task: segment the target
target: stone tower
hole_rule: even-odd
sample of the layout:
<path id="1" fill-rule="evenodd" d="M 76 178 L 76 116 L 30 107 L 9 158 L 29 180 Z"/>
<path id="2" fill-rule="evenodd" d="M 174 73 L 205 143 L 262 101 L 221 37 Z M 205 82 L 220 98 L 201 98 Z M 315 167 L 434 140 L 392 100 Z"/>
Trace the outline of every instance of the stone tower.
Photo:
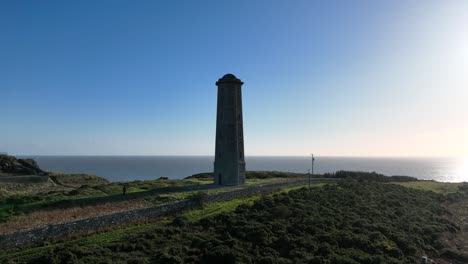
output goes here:
<path id="1" fill-rule="evenodd" d="M 218 87 L 217 112 L 216 140 L 214 170 L 214 183 L 218 185 L 227 185 L 231 186 L 244 184 L 245 180 L 245 169 L 244 148 L 243 131 L 242 102 L 241 87 L 244 83 L 232 74 L 226 74 L 215 83 Z"/>

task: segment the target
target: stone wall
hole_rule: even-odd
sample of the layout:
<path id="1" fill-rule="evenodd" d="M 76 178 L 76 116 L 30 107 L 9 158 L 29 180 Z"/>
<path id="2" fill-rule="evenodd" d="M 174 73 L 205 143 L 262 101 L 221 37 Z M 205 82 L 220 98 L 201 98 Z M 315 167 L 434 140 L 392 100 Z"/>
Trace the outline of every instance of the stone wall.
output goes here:
<path id="1" fill-rule="evenodd" d="M 167 193 L 178 192 L 190 191 L 207 190 L 217 188 L 217 186 L 210 184 L 203 184 L 201 185 L 191 185 L 181 186 L 167 187 L 163 187 L 156 189 L 142 192 L 138 192 L 128 193 L 125 195 L 120 194 L 107 196 L 64 200 L 49 203 L 40 208 L 66 208 L 78 206 L 94 205 L 112 202 L 125 201 L 144 198 L 144 197 Z"/>
<path id="2" fill-rule="evenodd" d="M 18 231 L 0 236 L 0 248 L 5 249 L 35 244 L 49 240 L 69 236 L 73 234 L 88 233 L 106 229 L 110 227 L 130 223 L 147 221 L 193 208 L 196 203 L 192 200 L 183 200 L 159 205 L 152 207 L 121 212 L 78 220 L 70 222 L 49 225 L 44 227 Z M 207 203 L 219 202 L 233 199 L 246 197 L 263 192 L 269 192 L 281 189 L 281 188 L 290 187 L 307 184 L 308 180 L 293 180 L 295 181 L 277 183 L 234 188 L 229 191 L 216 193 L 207 196 Z M 325 182 L 333 182 L 337 179 L 314 179 L 312 183 Z"/>

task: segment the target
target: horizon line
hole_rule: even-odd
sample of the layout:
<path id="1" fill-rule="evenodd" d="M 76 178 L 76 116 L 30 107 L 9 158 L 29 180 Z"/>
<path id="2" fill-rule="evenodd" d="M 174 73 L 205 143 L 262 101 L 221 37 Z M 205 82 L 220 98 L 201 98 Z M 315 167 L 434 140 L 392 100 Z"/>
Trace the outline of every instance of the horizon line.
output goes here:
<path id="1" fill-rule="evenodd" d="M 68 157 L 213 157 L 214 159 L 214 154 L 167 154 L 169 155 L 161 154 L 11 154 L 7 153 L 7 155 L 28 157 L 33 156 Z M 314 157 L 335 158 L 435 158 L 468 158 L 464 156 L 444 156 L 404 155 L 322 155 L 314 153 Z M 247 155 L 244 157 L 310 157 L 312 154 L 300 155 L 270 155 L 254 154 L 252 155 Z"/>

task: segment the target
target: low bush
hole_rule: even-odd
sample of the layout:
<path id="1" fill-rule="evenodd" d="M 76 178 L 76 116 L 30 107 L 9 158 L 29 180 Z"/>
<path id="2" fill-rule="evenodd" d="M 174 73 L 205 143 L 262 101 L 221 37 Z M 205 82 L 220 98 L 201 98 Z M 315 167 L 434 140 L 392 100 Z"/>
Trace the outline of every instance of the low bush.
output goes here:
<path id="1" fill-rule="evenodd" d="M 260 179 L 281 178 L 290 178 L 305 177 L 306 175 L 307 174 L 295 173 L 291 172 L 273 171 L 247 171 L 246 174 L 246 179 Z M 208 173 L 203 173 L 195 174 L 186 178 L 187 179 L 213 179 L 213 173 L 210 173 L 206 172 Z"/>
<path id="2" fill-rule="evenodd" d="M 405 176 L 385 176 L 385 175 L 374 172 L 349 171 L 338 171 L 334 174 L 330 174 L 329 173 L 330 177 L 334 177 L 343 179 L 354 180 L 361 182 L 365 181 L 380 182 L 401 182 L 418 181 L 418 179 L 413 177 Z"/>
<path id="3" fill-rule="evenodd" d="M 195 193 L 191 196 L 191 198 L 195 203 L 197 207 L 204 207 L 205 204 L 208 196 L 206 192 L 200 191 L 199 191 Z"/>

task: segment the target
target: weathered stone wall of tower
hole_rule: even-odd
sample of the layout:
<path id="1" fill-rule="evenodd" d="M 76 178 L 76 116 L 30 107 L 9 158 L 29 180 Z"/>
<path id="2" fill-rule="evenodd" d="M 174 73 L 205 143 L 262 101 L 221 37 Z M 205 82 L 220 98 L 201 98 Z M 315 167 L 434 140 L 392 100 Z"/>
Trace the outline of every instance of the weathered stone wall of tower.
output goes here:
<path id="1" fill-rule="evenodd" d="M 216 137 L 214 172 L 214 183 L 220 185 L 242 185 L 245 181 L 245 168 L 244 149 L 243 130 L 242 107 L 242 98 L 241 87 L 243 82 L 231 74 L 227 74 L 216 82 L 218 89 L 217 116 Z"/>

